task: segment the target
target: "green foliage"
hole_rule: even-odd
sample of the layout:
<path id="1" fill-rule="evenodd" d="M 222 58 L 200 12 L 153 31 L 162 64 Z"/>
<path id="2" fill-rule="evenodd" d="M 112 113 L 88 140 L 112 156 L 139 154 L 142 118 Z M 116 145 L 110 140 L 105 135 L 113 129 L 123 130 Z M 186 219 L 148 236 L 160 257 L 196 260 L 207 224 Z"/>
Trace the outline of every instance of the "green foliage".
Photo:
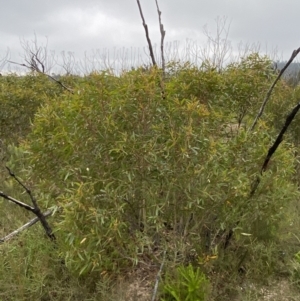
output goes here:
<path id="1" fill-rule="evenodd" d="M 256 115 L 268 88 L 269 88 L 271 81 L 275 79 L 275 73 L 271 70 L 272 62 L 266 57 L 261 57 L 258 53 L 254 53 L 249 56 L 242 58 L 240 62 L 236 62 L 229 65 L 224 72 L 225 72 L 224 81 L 225 81 L 222 95 L 219 100 L 223 113 L 227 112 L 236 116 L 238 123 L 241 123 L 245 117 L 253 117 Z"/>
<path id="2" fill-rule="evenodd" d="M 5 300 L 19 300 L 32 299 L 41 300 L 45 288 L 45 284 L 49 282 L 51 277 L 52 281 L 55 274 L 55 266 L 58 266 L 55 260 L 57 254 L 49 244 L 45 243 L 44 239 L 37 239 L 28 233 L 25 233 L 18 241 L 1 245 L 1 265 L 0 276 L 1 282 L 0 295 L 0 299 Z M 36 231 L 34 235 L 42 235 L 42 231 Z M 49 256 L 52 251 L 53 257 Z"/>
<path id="3" fill-rule="evenodd" d="M 108 72 L 96 73 L 80 78 L 65 78 L 75 93 L 62 93 L 61 87 L 50 88 L 51 82 L 42 83 L 44 78 L 28 77 L 34 84 L 32 90 L 13 95 L 12 102 L 20 103 L 38 87 L 40 88 L 34 107 L 28 107 L 27 124 L 21 132 L 11 118 L 9 131 L 19 139 L 28 134 L 19 147 L 9 146 L 10 166 L 24 178 L 34 192 L 42 208 L 51 207 L 61 208 L 54 218 L 60 256 L 64 257 L 66 265 L 72 276 L 87 280 L 91 274 L 93 279 L 128 269 L 142 261 L 153 260 L 154 250 L 168 250 L 169 261 L 182 266 L 167 280 L 168 300 L 194 300 L 191 294 L 196 294 L 196 300 L 204 300 L 202 285 L 206 290 L 208 282 L 202 271 L 210 275 L 213 290 L 225 286 L 224 279 L 236 280 L 241 272 L 254 279 L 262 276 L 266 278 L 276 271 L 283 223 L 289 219 L 290 206 L 300 196 L 295 179 L 296 151 L 295 133 L 281 143 L 264 175 L 260 174 L 261 166 L 288 109 L 285 104 L 286 97 L 296 98 L 296 93 L 282 82 L 274 93 L 263 118 L 252 133 L 249 128 L 274 77 L 268 58 L 254 54 L 230 65 L 220 72 L 206 64 L 198 68 L 189 64 L 169 64 L 162 97 L 162 71 L 155 68 L 132 70 L 117 76 Z M 21 190 L 16 190 L 10 180 L 6 178 L 5 187 L 10 192 L 16 191 L 22 200 Z M 251 187 L 259 177 L 260 184 L 254 195 L 250 195 Z M 202 270 L 192 267 L 201 264 Z M 49 256 L 46 251 L 41 257 Z M 28 122 L 34 116 L 31 126 Z"/>
<path id="4" fill-rule="evenodd" d="M 167 69 L 168 79 L 167 84 L 168 90 L 172 91 L 172 95 L 180 99 L 196 99 L 199 103 L 204 104 L 211 104 L 219 98 L 223 92 L 222 90 L 223 86 L 223 76 L 216 69 L 212 68 L 208 65 L 204 65 L 199 68 L 192 65 L 188 63 L 183 64 L 177 63 L 169 64 Z"/>
<path id="5" fill-rule="evenodd" d="M 28 174 L 34 183 L 38 184 L 37 191 L 49 191 L 48 196 L 42 195 L 46 203 L 63 207 L 63 213 L 57 226 L 66 240 L 65 252 L 67 265 L 79 274 L 84 274 L 90 271 L 108 271 L 121 269 L 137 262 L 140 255 L 151 250 L 157 240 L 168 243 L 170 235 L 175 240 L 174 255 L 178 249 L 186 257 L 192 248 L 201 257 L 204 251 L 221 257 L 230 242 L 229 233 L 233 232 L 235 246 L 240 248 L 246 243 L 241 233 L 249 233 L 257 239 L 270 240 L 275 237 L 286 206 L 297 194 L 297 188 L 292 184 L 294 155 L 292 145 L 282 143 L 276 154 L 273 165 L 262 179 L 260 187 L 254 196 L 250 197 L 250 190 L 270 145 L 270 134 L 272 129 L 262 121 L 257 131 L 250 133 L 242 125 L 238 130 L 226 131 L 232 124 L 232 118 L 251 103 L 248 119 L 261 101 L 261 92 L 272 80 L 269 69 L 269 61 L 253 55 L 236 65 L 231 65 L 221 73 L 202 67 L 198 69 L 188 65 L 171 66 L 168 78 L 165 84 L 165 99 L 161 95 L 161 71 L 154 68 L 147 70 L 140 69 L 127 72 L 118 77 L 106 72 L 91 75 L 82 80 L 75 95 L 64 94 L 44 103 L 35 116 L 32 131 L 22 146 L 28 155 L 26 164 L 31 167 L 32 172 Z M 259 86 L 258 92 L 254 92 L 253 86 Z M 190 249 L 185 246 L 188 240 Z"/>
<path id="6" fill-rule="evenodd" d="M 10 241 L 0 246 L 1 250 L 0 265 L 1 263 L 0 276 L 0 300 L 10 301 L 21 300 L 37 300 L 58 301 L 73 300 L 77 301 L 88 300 L 119 300 L 110 298 L 111 280 L 104 275 L 98 280 L 92 282 L 87 279 L 81 279 L 72 275 L 68 270 L 60 257 L 58 246 L 52 245 L 44 235 L 42 228 L 35 224 L 34 228 L 25 232 L 15 240 Z"/>
<path id="7" fill-rule="evenodd" d="M 204 301 L 208 299 L 209 293 L 209 281 L 206 277 L 204 273 L 199 268 L 195 268 L 191 265 L 186 266 L 179 266 L 175 271 L 174 275 L 167 275 L 162 288 L 163 293 L 162 300 L 167 301 Z"/>
<path id="8" fill-rule="evenodd" d="M 25 76 L 9 75 L 0 77 L 0 83 L 1 87 L 0 92 L 0 103 L 1 107 L 0 116 L 0 139 L 8 144 L 9 143 L 16 143 L 26 135 L 27 135 L 30 129 L 30 124 L 37 109 L 46 99 L 52 99 L 56 94 L 60 94 L 62 89 L 52 82 L 45 76 L 39 75 L 27 75 Z"/>
<path id="9" fill-rule="evenodd" d="M 290 267 L 291 277 L 292 282 L 299 290 L 300 286 L 300 252 L 296 252 L 298 253 L 294 254 L 294 258 L 291 261 Z"/>

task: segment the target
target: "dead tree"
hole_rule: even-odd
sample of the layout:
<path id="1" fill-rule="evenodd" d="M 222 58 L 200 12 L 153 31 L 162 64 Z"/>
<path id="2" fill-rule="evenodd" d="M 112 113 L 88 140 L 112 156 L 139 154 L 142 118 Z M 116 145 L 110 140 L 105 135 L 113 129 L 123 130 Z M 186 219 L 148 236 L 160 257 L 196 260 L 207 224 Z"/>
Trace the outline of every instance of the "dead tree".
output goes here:
<path id="1" fill-rule="evenodd" d="M 7 61 L 9 62 L 27 68 L 33 72 L 46 75 L 50 79 L 58 84 L 63 88 L 73 94 L 73 90 L 66 86 L 59 80 L 49 74 L 51 70 L 55 64 L 55 52 L 50 52 L 49 54 L 47 42 L 45 46 L 38 46 L 36 35 L 31 45 L 28 41 L 20 41 L 24 51 L 23 60 L 24 58 L 25 63 L 20 63 L 12 61 Z"/>

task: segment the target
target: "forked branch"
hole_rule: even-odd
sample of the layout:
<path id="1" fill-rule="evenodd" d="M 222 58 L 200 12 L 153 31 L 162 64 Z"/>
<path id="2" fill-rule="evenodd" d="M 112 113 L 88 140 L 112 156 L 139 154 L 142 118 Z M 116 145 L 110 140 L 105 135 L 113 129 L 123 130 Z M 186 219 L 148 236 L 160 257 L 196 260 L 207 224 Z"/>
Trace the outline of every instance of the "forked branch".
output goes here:
<path id="1" fill-rule="evenodd" d="M 35 214 L 41 223 L 48 237 L 53 241 L 57 240 L 56 239 L 55 235 L 54 235 L 52 230 L 47 221 L 45 216 L 42 212 L 38 205 L 36 200 L 33 196 L 31 192 L 15 175 L 8 167 L 6 167 L 11 177 L 13 177 L 18 184 L 24 189 L 29 196 L 32 202 L 33 206 L 30 206 L 11 197 L 7 195 L 2 192 L 0 192 L 0 197 L 1 197 L 14 203 L 30 211 Z"/>

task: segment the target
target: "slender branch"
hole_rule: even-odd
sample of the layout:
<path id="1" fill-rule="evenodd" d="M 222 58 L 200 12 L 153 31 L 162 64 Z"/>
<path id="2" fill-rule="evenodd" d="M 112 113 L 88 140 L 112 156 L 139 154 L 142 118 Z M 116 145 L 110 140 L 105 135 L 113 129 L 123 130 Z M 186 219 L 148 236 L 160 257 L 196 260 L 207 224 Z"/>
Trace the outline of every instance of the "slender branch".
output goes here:
<path id="1" fill-rule="evenodd" d="M 165 262 L 166 252 L 166 250 L 165 250 L 163 255 L 163 259 L 158 273 L 157 275 L 155 284 L 153 293 L 151 301 L 155 301 L 156 296 L 159 282 L 161 277 L 162 270 Z"/>
<path id="2" fill-rule="evenodd" d="M 20 181 L 10 169 L 10 168 L 6 166 L 6 168 L 8 171 L 10 176 L 14 178 L 19 185 L 23 188 L 30 197 L 30 199 L 31 199 L 34 206 L 34 210 L 37 206 L 37 203 L 30 190 Z"/>
<path id="3" fill-rule="evenodd" d="M 39 58 L 39 57 L 38 55 L 41 49 L 39 48 L 38 52 L 35 54 L 32 52 L 31 51 L 32 55 L 32 59 L 36 58 L 35 59 L 39 64 L 42 68 L 42 70 L 40 72 L 44 74 L 45 72 L 45 66 Z M 35 61 L 35 65 L 38 66 L 38 65 Z"/>
<path id="4" fill-rule="evenodd" d="M 163 99 L 165 99 L 166 95 L 165 94 L 165 87 L 164 83 L 165 79 L 165 66 L 164 47 L 164 40 L 166 32 L 164 29 L 164 27 L 161 21 L 161 12 L 159 8 L 158 2 L 159 1 L 155 0 L 156 4 L 159 21 L 159 25 L 161 36 L 161 46 L 160 44 L 161 51 L 162 69 L 162 78 L 160 78 L 161 94 Z"/>
<path id="5" fill-rule="evenodd" d="M 12 202 L 21 207 L 32 212 L 34 212 L 34 208 L 18 200 L 14 199 L 14 198 L 7 195 L 1 191 L 0 192 L 0 197 L 1 197 L 7 200 Z"/>
<path id="6" fill-rule="evenodd" d="M 161 12 L 159 8 L 158 2 L 159 1 L 155 0 L 156 2 L 157 11 L 159 20 L 159 24 L 161 36 L 161 43 L 160 48 L 161 46 L 161 52 L 162 66 L 163 76 L 165 73 L 165 65 L 164 48 L 164 40 L 166 32 L 162 23 L 161 18 Z"/>
<path id="7" fill-rule="evenodd" d="M 39 219 L 40 218 L 36 217 L 31 220 L 16 230 L 12 232 L 4 237 L 0 239 L 0 243 L 4 243 L 4 242 L 9 240 L 19 233 L 33 225 L 39 221 Z M 51 215 L 52 214 L 52 210 L 49 210 L 44 213 L 43 214 L 45 218 Z"/>
<path id="8" fill-rule="evenodd" d="M 64 50 L 63 52 L 62 50 L 61 55 L 63 61 L 61 65 L 58 62 L 58 65 L 62 67 L 65 70 L 66 74 L 66 75 L 70 75 L 74 69 L 74 67 L 76 64 L 77 63 L 73 52 L 67 52 L 67 55 Z"/>
<path id="9" fill-rule="evenodd" d="M 139 0 L 137 0 L 137 2 L 139 9 L 140 15 L 142 19 L 143 23 L 142 23 L 145 30 L 146 37 L 149 48 L 150 56 L 152 61 L 152 65 L 155 66 L 157 65 L 155 59 L 152 44 L 149 35 L 148 27 L 145 21 L 142 10 Z"/>
<path id="10" fill-rule="evenodd" d="M 275 86 L 285 71 L 295 58 L 298 54 L 300 52 L 300 48 L 296 49 L 298 50 L 294 50 L 289 60 L 280 72 L 275 80 L 269 89 L 263 102 L 258 114 L 257 115 L 250 129 L 252 132 L 256 125 L 258 120 L 262 115 L 266 105 L 268 101 Z"/>

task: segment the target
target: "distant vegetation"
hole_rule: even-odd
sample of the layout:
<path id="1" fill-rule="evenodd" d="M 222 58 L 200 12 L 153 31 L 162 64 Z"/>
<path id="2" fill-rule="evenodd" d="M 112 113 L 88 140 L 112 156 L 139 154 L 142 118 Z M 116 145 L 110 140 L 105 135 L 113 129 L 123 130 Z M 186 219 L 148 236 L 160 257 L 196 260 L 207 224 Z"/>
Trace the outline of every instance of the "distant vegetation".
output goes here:
<path id="1" fill-rule="evenodd" d="M 300 117 L 296 116 L 280 144 L 266 166 L 262 169 L 268 153 L 291 111 L 299 101 L 300 87 L 283 78 L 278 81 L 261 117 L 253 129 L 253 123 L 269 88 L 278 75 L 270 59 L 257 53 L 251 53 L 225 66 L 216 66 L 213 61 L 206 60 L 199 66 L 186 61 L 167 61 L 163 69 L 156 65 L 125 70 L 120 74 L 105 70 L 80 76 L 70 74 L 50 80 L 39 64 L 25 76 L 10 75 L 0 76 L 1 194 L 29 204 L 31 192 L 42 211 L 52 210 L 53 214 L 48 219 L 56 239 L 50 241 L 39 224 L 0 244 L 0 300 L 151 300 L 205 300 L 260 300 L 256 288 L 282 276 L 297 288 L 300 282 L 299 237 L 299 175 Z M 25 223 L 32 217 L 31 213 L 3 198 L 0 203 L 1 214 L 0 221 L 2 238 Z M 5 165 L 14 172 L 15 177 L 8 175 Z M 132 283 L 139 283 L 135 291 L 130 288 Z M 30 192 L 25 193 L 17 178 Z M 144 297 L 140 294 L 145 288 L 147 292 Z"/>
<path id="2" fill-rule="evenodd" d="M 292 63 L 291 63 L 284 75 L 284 77 L 289 84 L 293 86 L 295 86 L 299 84 L 300 80 L 300 63 L 296 62 Z M 277 62 L 276 65 L 277 69 L 280 70 L 285 66 L 286 62 Z"/>

